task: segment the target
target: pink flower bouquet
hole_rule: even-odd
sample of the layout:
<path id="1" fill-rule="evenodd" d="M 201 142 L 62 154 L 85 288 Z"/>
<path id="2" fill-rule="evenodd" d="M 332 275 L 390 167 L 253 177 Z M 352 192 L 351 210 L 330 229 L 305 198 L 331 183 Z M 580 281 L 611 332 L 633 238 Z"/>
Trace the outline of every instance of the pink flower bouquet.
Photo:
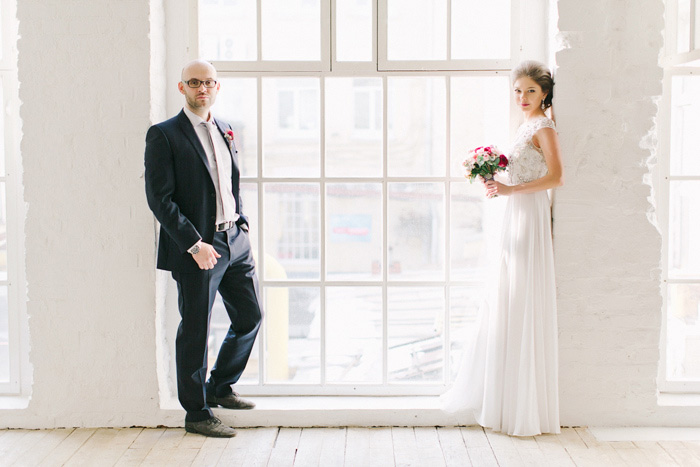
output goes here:
<path id="1" fill-rule="evenodd" d="M 479 147 L 469 152 L 469 153 L 463 164 L 465 171 L 465 177 L 469 178 L 471 183 L 478 175 L 487 180 L 493 179 L 494 174 L 498 171 L 505 170 L 508 163 L 507 157 L 500 152 L 495 146 L 489 146 L 485 147 Z"/>

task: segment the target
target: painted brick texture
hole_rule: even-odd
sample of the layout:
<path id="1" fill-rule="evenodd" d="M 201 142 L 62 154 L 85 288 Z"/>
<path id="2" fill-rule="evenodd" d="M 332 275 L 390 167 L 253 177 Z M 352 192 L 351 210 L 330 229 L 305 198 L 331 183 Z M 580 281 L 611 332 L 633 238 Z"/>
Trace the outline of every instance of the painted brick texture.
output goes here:
<path id="1" fill-rule="evenodd" d="M 24 196 L 28 207 L 26 223 L 26 269 L 33 378 L 32 396 L 28 409 L 16 418 L 25 426 L 127 425 L 143 423 L 157 410 L 157 384 L 155 375 L 153 221 L 145 202 L 142 174 L 145 129 L 149 126 L 149 2 L 144 0 L 125 1 L 25 0 L 18 2 L 19 35 L 19 73 L 23 136 L 21 147 L 24 169 Z"/>
<path id="2" fill-rule="evenodd" d="M 697 425 L 699 411 L 657 407 L 656 401 L 662 302 L 660 291 L 661 236 L 647 217 L 655 209 L 650 203 L 651 187 L 644 182 L 656 155 L 644 144 L 656 131 L 657 101 L 661 94 L 663 73 L 657 63 L 662 41 L 664 3 L 659 0 L 632 1 L 600 0 L 592 1 L 558 0 L 560 38 L 563 48 L 556 53 L 557 69 L 556 113 L 565 161 L 566 185 L 557 190 L 554 214 L 554 228 L 560 332 L 560 387 L 562 423 L 566 425 Z"/>

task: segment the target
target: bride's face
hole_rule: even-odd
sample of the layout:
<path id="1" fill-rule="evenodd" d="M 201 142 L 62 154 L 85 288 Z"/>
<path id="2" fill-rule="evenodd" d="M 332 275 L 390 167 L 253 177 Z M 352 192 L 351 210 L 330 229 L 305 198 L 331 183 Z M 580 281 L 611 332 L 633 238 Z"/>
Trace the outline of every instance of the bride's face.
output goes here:
<path id="1" fill-rule="evenodd" d="M 542 91 L 541 87 L 533 80 L 527 76 L 523 76 L 516 80 L 513 85 L 513 89 L 515 102 L 522 111 L 529 112 L 539 109 L 542 101 L 547 96 Z"/>

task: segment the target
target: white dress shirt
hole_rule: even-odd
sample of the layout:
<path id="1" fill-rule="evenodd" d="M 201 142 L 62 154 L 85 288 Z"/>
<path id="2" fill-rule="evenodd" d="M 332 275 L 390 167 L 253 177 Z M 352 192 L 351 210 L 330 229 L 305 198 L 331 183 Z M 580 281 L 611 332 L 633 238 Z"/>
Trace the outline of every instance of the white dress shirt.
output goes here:
<path id="1" fill-rule="evenodd" d="M 228 147 L 228 143 L 218 129 L 210 113 L 208 122 L 204 120 L 184 106 L 184 111 L 191 123 L 205 151 L 216 193 L 216 225 L 227 221 L 236 222 L 239 216 L 236 212 L 236 201 L 232 192 L 232 158 Z M 213 141 L 216 148 L 216 154 L 221 162 L 221 167 L 218 166 L 211 143 Z M 219 170 L 223 171 L 221 178 L 225 186 L 219 187 Z M 211 133 L 211 138 L 207 135 L 207 131 Z M 205 125 L 209 127 L 208 131 Z"/>

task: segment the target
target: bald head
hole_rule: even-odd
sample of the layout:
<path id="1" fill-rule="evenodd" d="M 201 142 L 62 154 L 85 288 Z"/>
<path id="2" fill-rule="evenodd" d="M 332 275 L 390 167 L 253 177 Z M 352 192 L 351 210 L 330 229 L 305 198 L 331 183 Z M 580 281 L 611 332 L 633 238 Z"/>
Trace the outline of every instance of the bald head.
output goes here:
<path id="1" fill-rule="evenodd" d="M 183 67 L 181 74 L 181 79 L 186 81 L 192 78 L 198 78 L 197 74 L 207 78 L 217 79 L 217 71 L 211 63 L 201 59 L 197 59 L 189 62 Z"/>

